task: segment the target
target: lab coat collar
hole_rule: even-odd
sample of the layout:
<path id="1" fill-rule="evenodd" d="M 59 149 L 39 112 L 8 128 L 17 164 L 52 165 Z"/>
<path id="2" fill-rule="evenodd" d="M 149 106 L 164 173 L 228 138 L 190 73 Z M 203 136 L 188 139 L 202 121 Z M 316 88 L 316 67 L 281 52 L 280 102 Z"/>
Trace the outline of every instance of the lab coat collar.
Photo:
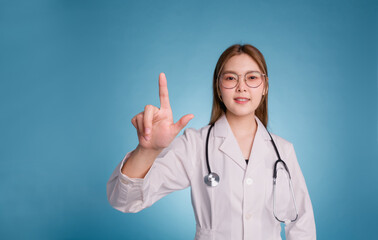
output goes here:
<path id="1" fill-rule="evenodd" d="M 219 146 L 219 150 L 228 156 L 240 166 L 241 168 L 246 169 L 247 165 L 237 141 L 232 131 L 225 114 L 224 114 L 214 123 L 214 136 L 224 138 L 223 143 Z M 259 119 L 255 116 L 257 123 L 257 129 L 254 140 L 250 156 L 249 157 L 249 165 L 255 168 L 258 164 L 262 163 L 264 158 L 269 150 L 268 147 L 270 137 L 265 127 Z"/>
<path id="2" fill-rule="evenodd" d="M 215 122 L 214 127 L 214 136 L 217 137 L 226 137 L 230 134 L 233 134 L 230 126 L 227 119 L 225 114 L 223 113 L 221 117 Z M 258 117 L 256 116 L 254 116 L 258 126 L 257 127 L 256 135 L 255 138 L 258 135 L 264 139 L 265 140 L 270 140 L 270 137 L 265 127 Z"/>

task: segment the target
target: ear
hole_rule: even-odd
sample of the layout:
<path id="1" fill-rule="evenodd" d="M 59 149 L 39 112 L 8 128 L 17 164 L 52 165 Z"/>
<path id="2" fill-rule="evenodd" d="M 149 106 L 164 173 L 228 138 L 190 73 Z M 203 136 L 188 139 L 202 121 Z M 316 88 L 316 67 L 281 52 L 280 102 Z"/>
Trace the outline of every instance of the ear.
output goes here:
<path id="1" fill-rule="evenodd" d="M 220 88 L 218 84 L 217 89 L 217 93 L 219 98 L 222 103 L 223 101 L 221 94 Z"/>
<path id="2" fill-rule="evenodd" d="M 219 98 L 222 103 L 223 101 L 222 97 L 220 93 L 218 93 Z"/>
<path id="3" fill-rule="evenodd" d="M 267 95 L 269 87 L 269 85 L 267 85 L 266 89 L 264 91 L 263 95 Z M 266 81 L 268 83 L 269 78 L 267 76 Z"/>

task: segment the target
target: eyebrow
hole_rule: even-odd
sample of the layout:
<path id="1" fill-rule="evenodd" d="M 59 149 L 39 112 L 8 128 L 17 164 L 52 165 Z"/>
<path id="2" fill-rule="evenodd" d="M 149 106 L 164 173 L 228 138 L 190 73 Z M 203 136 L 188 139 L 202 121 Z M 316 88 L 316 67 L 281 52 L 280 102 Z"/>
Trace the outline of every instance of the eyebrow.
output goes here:
<path id="1" fill-rule="evenodd" d="M 222 71 L 222 73 L 231 73 L 238 74 L 236 72 L 231 70 L 226 70 L 228 71 Z M 262 73 L 258 70 L 249 70 L 245 73 L 254 72 L 259 72 Z"/>

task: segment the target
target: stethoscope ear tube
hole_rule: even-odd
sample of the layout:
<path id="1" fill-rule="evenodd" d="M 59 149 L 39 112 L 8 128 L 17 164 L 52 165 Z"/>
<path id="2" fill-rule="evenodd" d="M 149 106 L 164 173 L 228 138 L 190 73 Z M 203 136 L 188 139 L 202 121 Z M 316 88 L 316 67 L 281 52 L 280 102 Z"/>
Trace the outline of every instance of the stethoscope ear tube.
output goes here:
<path id="1" fill-rule="evenodd" d="M 275 201 L 276 203 L 276 198 L 275 193 L 276 193 L 275 189 L 276 185 L 276 179 L 273 180 L 273 214 L 276 220 L 282 223 L 289 224 L 287 223 L 295 222 L 298 218 L 299 215 L 298 212 L 296 203 L 293 189 L 291 180 L 289 177 L 289 184 L 291 192 L 292 199 L 295 210 L 296 215 L 294 219 L 286 219 L 282 220 L 277 217 L 276 212 L 275 205 L 276 207 Z"/>

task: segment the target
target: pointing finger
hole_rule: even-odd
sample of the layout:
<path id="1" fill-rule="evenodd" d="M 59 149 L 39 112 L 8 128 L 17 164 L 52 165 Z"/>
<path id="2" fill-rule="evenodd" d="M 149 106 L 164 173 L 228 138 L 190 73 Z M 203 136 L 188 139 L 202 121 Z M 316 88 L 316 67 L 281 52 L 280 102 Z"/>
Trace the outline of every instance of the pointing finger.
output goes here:
<path id="1" fill-rule="evenodd" d="M 166 77 L 164 73 L 160 73 L 159 78 L 159 92 L 160 102 L 161 108 L 169 109 L 171 108 L 170 105 L 168 92 L 167 83 Z"/>

